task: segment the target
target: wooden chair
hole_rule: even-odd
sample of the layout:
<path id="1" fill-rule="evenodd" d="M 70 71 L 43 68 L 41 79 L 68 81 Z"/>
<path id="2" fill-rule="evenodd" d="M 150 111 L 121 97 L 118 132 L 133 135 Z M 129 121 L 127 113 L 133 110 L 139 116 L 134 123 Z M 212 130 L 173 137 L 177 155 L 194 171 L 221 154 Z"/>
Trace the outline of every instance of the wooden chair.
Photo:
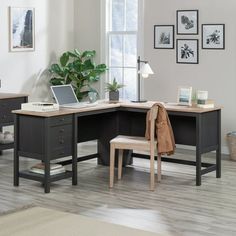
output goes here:
<path id="1" fill-rule="evenodd" d="M 157 143 L 155 139 L 155 125 L 158 111 L 158 107 L 154 106 L 151 110 L 149 118 L 150 120 L 150 140 L 148 140 L 144 137 L 125 136 L 121 135 L 118 136 L 110 141 L 110 188 L 112 188 L 114 183 L 115 151 L 117 149 L 119 149 L 118 164 L 118 179 L 121 179 L 122 175 L 123 152 L 123 150 L 150 151 L 150 190 L 154 191 L 155 181 L 155 170 L 154 166 L 155 156 L 155 151 Z M 161 155 L 158 155 L 157 169 L 158 171 L 158 181 L 162 180 L 161 179 Z"/>

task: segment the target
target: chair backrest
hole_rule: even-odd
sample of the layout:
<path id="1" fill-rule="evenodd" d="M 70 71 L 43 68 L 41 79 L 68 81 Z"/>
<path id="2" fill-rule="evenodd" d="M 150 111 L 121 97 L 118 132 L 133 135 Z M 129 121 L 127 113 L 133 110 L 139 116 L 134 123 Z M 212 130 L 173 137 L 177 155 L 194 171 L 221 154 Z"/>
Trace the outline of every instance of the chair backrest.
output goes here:
<path id="1" fill-rule="evenodd" d="M 150 120 L 150 142 L 154 142 L 155 138 L 155 126 L 158 113 L 158 106 L 153 106 L 150 111 L 149 122 Z"/>

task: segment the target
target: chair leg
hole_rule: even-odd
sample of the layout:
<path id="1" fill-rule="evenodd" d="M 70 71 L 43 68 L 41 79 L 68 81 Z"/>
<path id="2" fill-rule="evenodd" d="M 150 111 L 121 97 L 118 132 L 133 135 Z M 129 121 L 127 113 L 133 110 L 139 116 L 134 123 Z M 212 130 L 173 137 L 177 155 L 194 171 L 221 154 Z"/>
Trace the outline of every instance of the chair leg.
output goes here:
<path id="1" fill-rule="evenodd" d="M 115 149 L 113 145 L 111 145 L 110 150 L 110 182 L 109 187 L 112 188 L 114 184 L 114 172 L 115 156 Z"/>
<path id="2" fill-rule="evenodd" d="M 121 149 L 119 150 L 118 165 L 118 180 L 120 180 L 122 176 L 122 171 L 123 157 L 123 150 Z"/>
<path id="3" fill-rule="evenodd" d="M 150 161 L 150 190 L 153 191 L 154 191 L 155 183 L 155 171 L 154 162 L 155 164 L 154 150 L 151 150 Z"/>
<path id="4" fill-rule="evenodd" d="M 158 158 L 157 164 L 158 166 L 158 182 L 161 182 L 161 175 L 162 177 L 161 170 L 161 156 L 159 153 L 157 158 Z"/>

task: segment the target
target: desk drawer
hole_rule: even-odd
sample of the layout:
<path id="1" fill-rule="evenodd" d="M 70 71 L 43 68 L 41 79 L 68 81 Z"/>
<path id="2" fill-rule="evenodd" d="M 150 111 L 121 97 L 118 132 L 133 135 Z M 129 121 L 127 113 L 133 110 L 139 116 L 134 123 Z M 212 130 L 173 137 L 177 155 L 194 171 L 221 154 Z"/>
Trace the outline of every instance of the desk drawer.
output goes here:
<path id="1" fill-rule="evenodd" d="M 66 125 L 63 125 L 51 127 L 50 130 L 51 135 L 50 135 L 52 139 L 53 141 L 53 139 L 57 139 L 59 137 L 72 137 L 72 125 L 70 124 Z"/>
<path id="2" fill-rule="evenodd" d="M 64 116 L 60 116 L 54 117 L 50 119 L 49 124 L 51 126 L 55 126 L 67 124 L 72 124 L 72 115 L 68 115 Z"/>
<path id="3" fill-rule="evenodd" d="M 13 122 L 14 118 L 13 117 L 12 110 L 16 110 L 21 108 L 21 104 L 25 102 L 25 98 L 23 96 L 22 98 L 6 99 L 0 100 L 0 123 L 8 123 Z"/>
<path id="4" fill-rule="evenodd" d="M 54 158 L 55 157 L 67 156 L 71 155 L 72 151 L 73 134 L 72 133 L 72 124 L 68 124 L 66 125 L 61 125 L 50 127 L 49 144 L 50 156 Z"/>
<path id="5" fill-rule="evenodd" d="M 56 148 L 52 150 L 51 149 L 50 158 L 51 160 L 56 159 L 62 157 L 71 156 L 72 154 L 72 152 L 71 145 L 69 146 L 65 146 L 61 148 L 61 147 Z"/>

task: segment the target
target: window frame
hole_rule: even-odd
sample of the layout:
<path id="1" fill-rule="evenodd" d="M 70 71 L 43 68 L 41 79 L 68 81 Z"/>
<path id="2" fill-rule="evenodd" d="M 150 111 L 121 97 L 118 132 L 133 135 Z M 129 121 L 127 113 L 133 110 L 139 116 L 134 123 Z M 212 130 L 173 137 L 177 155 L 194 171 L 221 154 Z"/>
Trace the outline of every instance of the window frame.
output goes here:
<path id="1" fill-rule="evenodd" d="M 110 67 L 110 39 L 112 35 L 122 35 L 123 39 L 122 57 L 122 67 L 118 66 L 112 66 L 111 68 L 121 68 L 122 70 L 122 77 L 124 80 L 124 72 L 126 68 L 129 69 L 136 69 L 136 76 L 138 72 L 137 69 L 137 63 L 135 67 L 129 66 L 124 66 L 124 36 L 127 35 L 136 35 L 137 41 L 137 58 L 139 54 L 142 58 L 143 55 L 143 41 L 141 36 L 143 35 L 143 30 L 144 8 L 144 0 L 138 0 L 138 20 L 137 31 L 111 31 L 111 22 L 112 18 L 111 17 L 110 18 L 112 9 L 111 4 L 111 0 L 101 0 L 101 21 L 102 23 L 101 28 L 103 33 L 101 35 L 101 58 L 107 65 L 109 69 Z M 101 86 L 102 96 L 104 98 L 106 97 L 105 90 L 105 84 L 104 82 Z M 108 81 L 112 78 L 109 78 L 109 71 L 108 71 L 105 76 L 105 82 L 110 82 Z M 125 20 L 124 21 L 124 26 L 126 23 L 126 16 L 124 16 Z M 138 82 L 136 78 L 136 91 Z M 137 95 L 137 90 L 135 96 L 136 97 Z M 142 90 L 141 93 L 142 95 Z"/>

